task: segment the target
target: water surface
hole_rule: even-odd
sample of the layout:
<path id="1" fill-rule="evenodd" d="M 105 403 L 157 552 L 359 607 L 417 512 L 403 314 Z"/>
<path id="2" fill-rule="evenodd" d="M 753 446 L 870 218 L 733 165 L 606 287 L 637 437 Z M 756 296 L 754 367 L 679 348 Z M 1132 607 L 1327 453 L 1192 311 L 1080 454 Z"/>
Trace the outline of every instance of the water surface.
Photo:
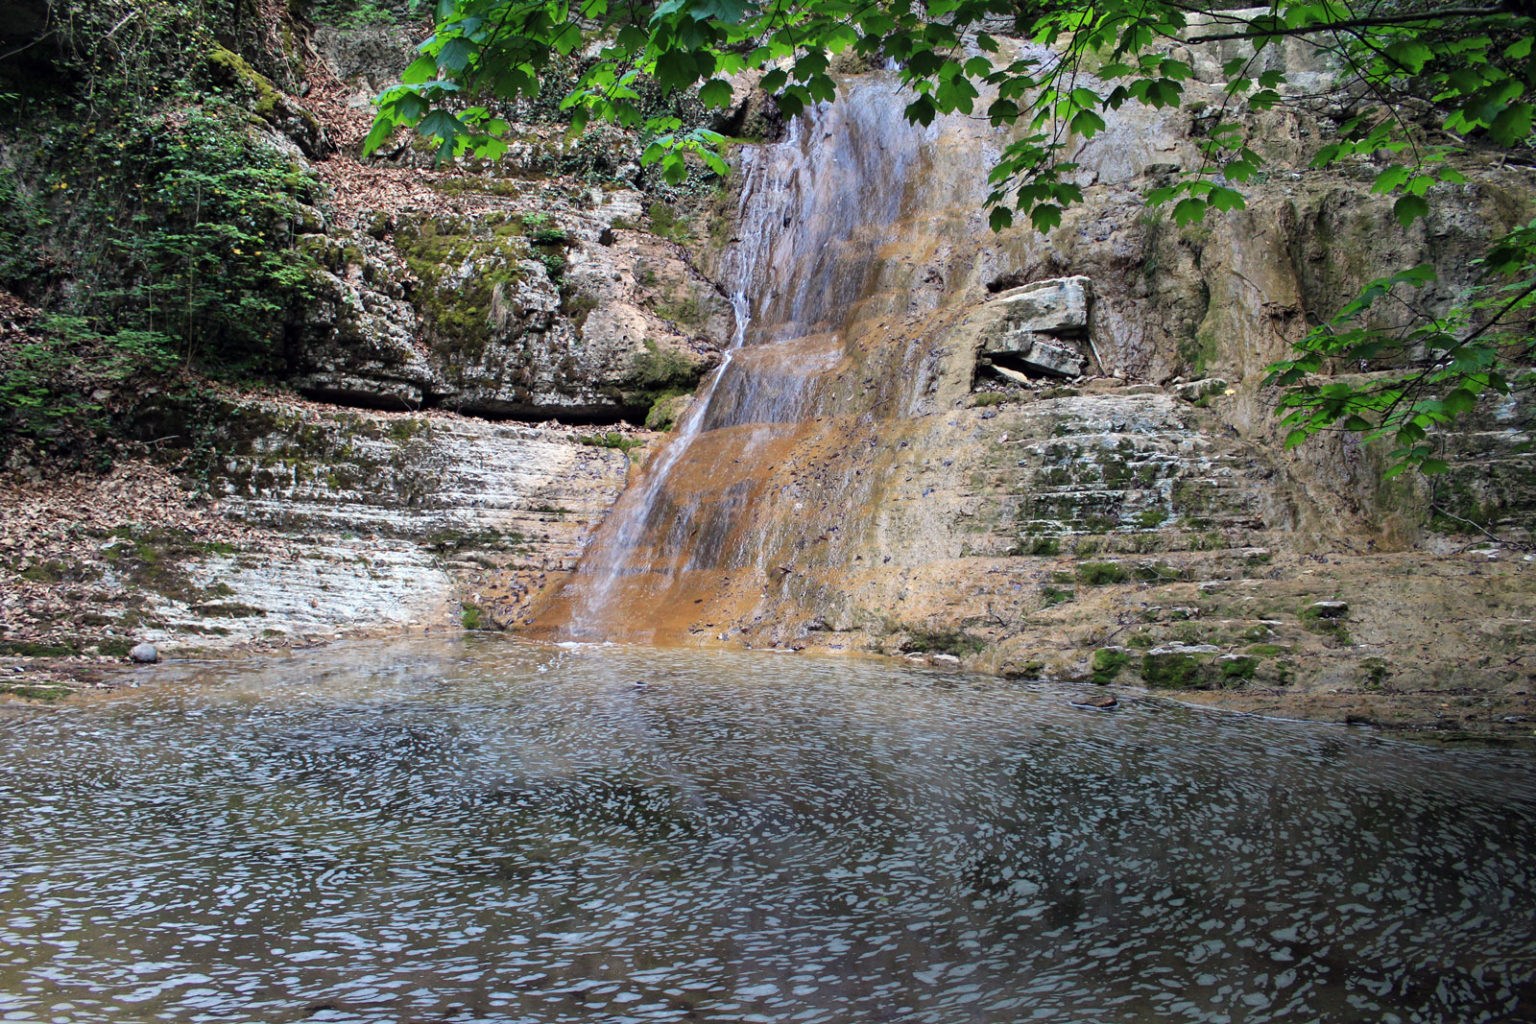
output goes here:
<path id="1" fill-rule="evenodd" d="M 354 644 L 234 665 L 149 669 L 147 689 L 92 705 L 0 710 L 0 1021 L 802 1022 L 1467 1021 L 1536 1018 L 1536 764 L 1528 753 L 1427 750 L 1339 728 L 1244 719 L 1137 701 L 1105 714 L 1069 708 L 1064 690 L 862 662 L 745 653 L 546 646 L 499 639 Z"/>

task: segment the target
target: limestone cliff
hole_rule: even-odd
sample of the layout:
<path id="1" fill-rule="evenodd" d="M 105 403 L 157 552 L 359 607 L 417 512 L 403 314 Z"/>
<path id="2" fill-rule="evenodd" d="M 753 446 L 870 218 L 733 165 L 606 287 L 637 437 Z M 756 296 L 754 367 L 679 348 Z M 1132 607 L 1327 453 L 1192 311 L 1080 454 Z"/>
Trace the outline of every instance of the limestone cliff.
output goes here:
<path id="1" fill-rule="evenodd" d="M 1340 111 L 1293 106 L 1266 118 L 1268 178 L 1250 189 L 1248 210 L 1180 228 L 1143 201 L 1144 190 L 1194 155 L 1207 99 L 1197 82 L 1177 112 L 1125 107 L 1075 157 L 1091 197 L 1046 239 L 1019 228 L 994 236 L 981 220 L 985 168 L 1007 136 L 975 120 L 942 117 L 926 130 L 904 124 L 896 86 L 879 73 L 848 79 L 837 103 L 792 126 L 787 140 L 744 158 L 738 242 L 722 256 L 722 279 L 752 310 L 746 345 L 734 353 L 678 442 L 619 503 L 569 587 L 549 597 L 540 628 L 550 633 L 914 652 L 1012 675 L 1240 692 L 1253 705 L 1300 693 L 1325 705 L 1333 694 L 1474 686 L 1525 712 L 1535 588 L 1523 545 L 1532 525 L 1531 411 L 1521 398 L 1494 402 L 1450 442 L 1462 455 L 1450 476 L 1383 483 L 1380 452 L 1346 437 L 1283 451 L 1263 370 L 1367 281 L 1414 262 L 1433 262 L 1442 282 L 1428 304 L 1439 309 L 1473 279 L 1469 259 L 1490 238 L 1531 217 L 1536 198 L 1530 168 L 1468 162 L 1468 184 L 1444 191 L 1435 217 L 1403 238 L 1366 165 L 1320 176 L 1299 172 Z M 1298 81 L 1329 73 L 1302 46 L 1268 56 Z"/>

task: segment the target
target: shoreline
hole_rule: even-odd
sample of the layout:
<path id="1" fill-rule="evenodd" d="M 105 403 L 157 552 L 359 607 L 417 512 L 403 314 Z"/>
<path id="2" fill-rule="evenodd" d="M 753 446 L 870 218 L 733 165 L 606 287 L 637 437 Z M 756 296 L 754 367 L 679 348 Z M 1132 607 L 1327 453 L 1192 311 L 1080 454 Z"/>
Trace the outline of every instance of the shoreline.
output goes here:
<path id="1" fill-rule="evenodd" d="M 1199 711 L 1282 722 L 1368 729 L 1384 737 L 1442 746 L 1536 749 L 1536 700 L 1529 692 L 1512 694 L 1480 693 L 1466 687 L 1371 693 L 1284 692 L 1272 689 L 1215 691 L 1190 689 L 1155 689 L 1123 684 L 1102 686 L 1066 679 L 1035 679 L 1020 682 L 1055 689 L 1065 703 L 1076 703 L 1089 696 L 1110 696 L 1121 702 L 1152 700 Z M 140 688 L 134 673 L 154 666 L 98 657 L 20 658 L 0 658 L 0 706 L 54 707 L 80 705 Z M 460 641 L 478 634 L 534 643 L 547 642 L 507 633 L 424 625 L 400 629 L 365 629 L 300 641 L 258 641 L 220 647 L 178 647 L 157 664 L 168 665 L 196 661 L 215 667 L 233 666 L 244 660 L 286 652 L 304 652 L 357 641 L 430 639 Z M 917 658 L 852 649 L 837 651 L 816 647 L 799 650 L 764 648 L 757 653 L 869 658 L 916 667 L 952 670 L 990 680 L 1005 681 L 1009 678 L 927 657 Z M 746 650 L 757 649 L 710 644 L 704 646 Z M 29 688 L 46 692 L 34 695 L 16 691 Z M 1087 709 L 1099 714 L 1115 709 Z"/>

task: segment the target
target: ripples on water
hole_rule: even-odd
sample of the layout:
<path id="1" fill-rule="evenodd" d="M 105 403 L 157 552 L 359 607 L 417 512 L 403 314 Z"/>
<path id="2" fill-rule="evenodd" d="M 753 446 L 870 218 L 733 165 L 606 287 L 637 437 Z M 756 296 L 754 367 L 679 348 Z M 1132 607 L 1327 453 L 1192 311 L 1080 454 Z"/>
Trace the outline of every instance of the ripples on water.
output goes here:
<path id="1" fill-rule="evenodd" d="M 1103 715 L 1069 709 L 1060 691 L 876 664 L 743 654 L 548 647 L 492 642 L 367 644 L 208 670 L 155 669 L 165 685 L 88 707 L 6 709 L 0 717 L 0 1019 L 65 1021 L 840 1022 L 1531 1020 L 1536 1013 L 1536 770 L 1528 754 L 1425 750 L 1330 728 L 1236 719 L 1139 701 Z"/>

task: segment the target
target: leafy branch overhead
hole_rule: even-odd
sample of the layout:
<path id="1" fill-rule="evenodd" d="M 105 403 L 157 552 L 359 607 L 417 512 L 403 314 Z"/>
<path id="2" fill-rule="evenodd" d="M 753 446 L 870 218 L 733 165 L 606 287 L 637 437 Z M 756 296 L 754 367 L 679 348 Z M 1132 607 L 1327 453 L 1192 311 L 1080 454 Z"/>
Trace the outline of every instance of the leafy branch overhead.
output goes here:
<path id="1" fill-rule="evenodd" d="M 1146 194 L 1149 205 L 1168 204 L 1178 225 L 1245 206 L 1244 186 L 1264 172 L 1252 115 L 1284 102 L 1285 75 L 1261 66 L 1264 49 L 1297 37 L 1332 55 L 1357 110 L 1312 157 L 1314 170 L 1347 161 L 1375 161 L 1374 191 L 1393 198 L 1393 214 L 1405 230 L 1430 215 L 1433 188 L 1465 183 L 1457 159 L 1476 146 L 1526 152 L 1532 137 L 1536 23 L 1528 6 L 1458 5 L 1421 0 L 1361 9 L 1333 0 L 1278 0 L 1267 8 L 1233 10 L 1169 0 L 1110 0 L 1032 7 L 1008 0 L 669 0 L 657 3 L 437 0 L 434 31 L 397 86 L 382 92 L 366 151 L 378 150 L 403 125 L 435 140 L 441 157 L 501 155 L 509 125 L 496 103 L 535 98 L 553 60 L 577 62 L 584 70 L 563 103 L 576 132 L 593 120 L 611 121 L 644 134 L 643 161 L 675 183 L 687 175 L 690 157 L 723 175 L 719 135 L 649 111 L 644 90 L 659 86 L 664 95 L 693 90 L 709 109 L 732 105 L 734 74 L 753 69 L 786 117 L 836 95 L 831 59 L 844 52 L 889 62 L 912 92 L 905 116 L 925 125 L 944 112 L 977 116 L 1013 130 L 990 175 L 989 219 L 1001 231 L 1022 218 L 1040 232 L 1058 227 L 1066 209 L 1085 199 L 1070 154 L 1108 126 L 1104 114 L 1130 104 L 1173 109 L 1183 102 L 1194 46 L 1222 53 L 1221 104 L 1198 140 L 1200 163 Z M 1506 392 L 1525 379 L 1507 366 L 1532 354 L 1526 319 L 1536 280 L 1536 250 L 1529 227 L 1496 241 L 1483 266 L 1483 285 L 1444 315 L 1422 317 L 1395 334 L 1372 326 L 1371 306 L 1422 287 L 1432 272 L 1419 267 L 1375 284 L 1298 344 L 1298 357 L 1272 367 L 1270 381 L 1287 389 L 1282 404 L 1293 445 L 1325 429 L 1393 435 L 1399 464 L 1439 470 L 1427 432 L 1468 410 L 1483 391 Z M 1383 379 L 1320 381 L 1341 359 L 1374 374 L 1378 364 L 1406 368 Z M 1004 31 L 1029 42 L 1020 47 L 997 38 Z"/>

